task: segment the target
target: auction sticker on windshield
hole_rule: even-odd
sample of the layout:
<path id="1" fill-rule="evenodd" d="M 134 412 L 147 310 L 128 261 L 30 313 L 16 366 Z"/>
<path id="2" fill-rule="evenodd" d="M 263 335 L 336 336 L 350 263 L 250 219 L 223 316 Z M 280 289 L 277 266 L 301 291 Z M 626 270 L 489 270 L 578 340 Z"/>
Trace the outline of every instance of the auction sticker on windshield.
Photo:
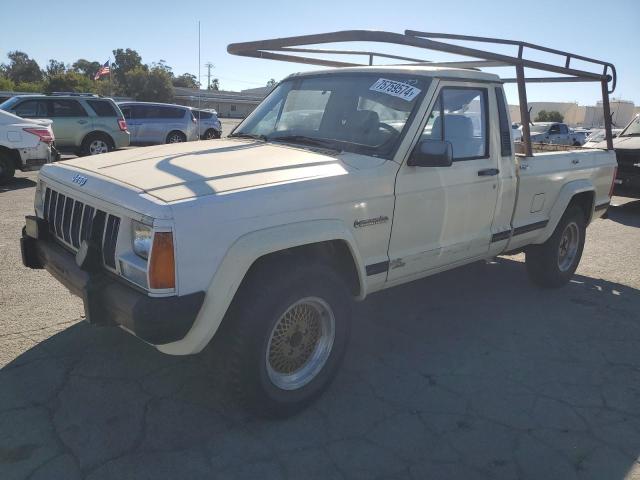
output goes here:
<path id="1" fill-rule="evenodd" d="M 391 80 L 383 78 L 379 78 L 369 89 L 369 90 L 387 94 L 403 99 L 407 101 L 412 101 L 422 90 L 406 83 Z"/>

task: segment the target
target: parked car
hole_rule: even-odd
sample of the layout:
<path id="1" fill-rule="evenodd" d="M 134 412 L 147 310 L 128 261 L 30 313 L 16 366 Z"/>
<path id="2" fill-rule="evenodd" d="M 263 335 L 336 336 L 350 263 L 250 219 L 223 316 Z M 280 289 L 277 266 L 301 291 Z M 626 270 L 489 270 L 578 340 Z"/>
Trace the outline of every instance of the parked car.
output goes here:
<path id="1" fill-rule="evenodd" d="M 348 344 L 352 301 L 366 298 L 371 293 L 508 252 L 526 251 L 526 269 L 534 284 L 555 288 L 568 283 L 579 265 L 588 224 L 608 209 L 616 164 L 614 151 L 588 150 L 540 153 L 516 158 L 503 82 L 498 76 L 472 69 L 405 65 L 353 67 L 295 74 L 283 80 L 228 138 L 210 143 L 118 152 L 103 159 L 73 160 L 43 166 L 35 199 L 35 215 L 27 217 L 21 244 L 25 266 L 47 269 L 72 292 L 83 297 L 87 321 L 96 324 L 117 324 L 165 353 L 176 355 L 198 354 L 216 337 L 209 350 L 238 399 L 260 415 L 291 415 L 318 397 L 336 374 Z M 82 224 L 69 214 L 70 198 L 88 217 Z M 296 111 L 322 111 L 319 124 L 313 115 L 294 115 Z M 285 130 L 278 121 L 284 110 L 288 112 Z M 363 32 L 368 37 L 391 33 Z"/>
<path id="2" fill-rule="evenodd" d="M 522 125 L 519 123 L 514 122 L 511 126 L 511 135 L 514 142 L 521 142 L 522 140 Z"/>
<path id="3" fill-rule="evenodd" d="M 145 102 L 120 102 L 119 105 L 128 123 L 131 134 L 131 145 L 148 145 L 170 143 L 176 143 L 197 140 L 198 134 L 197 121 L 191 108 L 179 105 Z"/>
<path id="4" fill-rule="evenodd" d="M 530 126 L 531 136 L 531 141 L 535 143 L 555 144 L 566 145 L 581 146 L 583 142 L 583 136 L 573 133 L 566 124 L 554 122 L 537 122 Z"/>
<path id="5" fill-rule="evenodd" d="M 50 120 L 32 120 L 24 119 L 10 113 L 0 110 L 0 184 L 5 183 L 14 176 L 15 170 L 28 171 L 38 170 L 41 166 L 54 160 L 56 156 L 56 152 L 53 146 L 55 138 Z"/>
<path id="6" fill-rule="evenodd" d="M 591 131 L 589 135 L 585 140 L 585 142 L 582 146 L 585 148 L 606 148 L 606 143 L 602 143 L 604 142 L 606 133 L 605 129 L 596 129 Z M 623 129 L 617 128 L 612 129 L 612 135 L 614 139 L 621 133 Z"/>
<path id="7" fill-rule="evenodd" d="M 52 126 L 56 139 L 56 148 L 61 151 L 82 155 L 94 155 L 108 152 L 129 146 L 130 140 L 126 122 L 121 111 L 112 99 L 90 94 L 56 94 L 54 95 L 22 95 L 13 97 L 1 104 L 0 109 L 10 112 L 23 118 L 32 119 L 49 119 L 53 121 Z"/>
<path id="8" fill-rule="evenodd" d="M 619 189 L 627 190 L 637 194 L 640 190 L 640 115 L 636 115 L 634 119 L 625 127 L 617 137 L 613 139 L 613 146 L 616 154 L 618 165 L 617 176 L 615 182 Z M 603 141 L 596 147 L 601 148 L 606 148 L 606 141 Z"/>
<path id="9" fill-rule="evenodd" d="M 193 114 L 198 124 L 198 130 L 200 138 L 204 140 L 221 138 L 222 133 L 222 126 L 216 112 L 212 110 L 203 110 L 193 109 Z"/>

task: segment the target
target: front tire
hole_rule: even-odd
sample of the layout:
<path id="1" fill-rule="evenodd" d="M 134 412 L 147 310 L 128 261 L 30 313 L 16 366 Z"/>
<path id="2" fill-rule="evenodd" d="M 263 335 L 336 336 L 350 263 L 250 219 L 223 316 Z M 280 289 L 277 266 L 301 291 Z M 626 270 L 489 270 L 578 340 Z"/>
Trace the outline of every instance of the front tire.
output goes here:
<path id="1" fill-rule="evenodd" d="M 221 137 L 220 132 L 219 132 L 214 129 L 209 129 L 204 133 L 203 138 L 203 140 L 207 140 L 218 139 Z"/>
<path id="2" fill-rule="evenodd" d="M 545 288 L 556 288 L 567 284 L 578 267 L 582 254 L 585 242 L 586 226 L 585 214 L 582 209 L 576 206 L 570 206 L 563 215 L 552 235 L 546 242 L 540 245 L 530 245 L 526 251 L 526 266 L 529 277 L 535 284 Z"/>
<path id="3" fill-rule="evenodd" d="M 0 184 L 6 184 L 10 179 L 14 177 L 15 173 L 15 166 L 13 160 L 6 155 L 0 153 Z"/>
<path id="4" fill-rule="evenodd" d="M 279 264 L 271 263 L 257 267 L 242 286 L 225 319 L 219 340 L 213 348 L 222 347 L 226 380 L 236 398 L 242 405 L 259 416 L 278 417 L 293 415 L 311 403 L 326 389 L 337 372 L 348 343 L 352 300 L 347 286 L 337 273 L 325 265 L 317 263 L 306 264 L 300 259 L 291 259 L 283 263 L 281 258 Z"/>

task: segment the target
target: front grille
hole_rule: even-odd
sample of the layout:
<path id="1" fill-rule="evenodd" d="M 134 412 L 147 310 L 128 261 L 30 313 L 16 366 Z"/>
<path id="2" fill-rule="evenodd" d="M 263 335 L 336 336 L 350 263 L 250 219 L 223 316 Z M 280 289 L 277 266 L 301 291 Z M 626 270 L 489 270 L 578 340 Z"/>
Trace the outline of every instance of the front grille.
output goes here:
<path id="1" fill-rule="evenodd" d="M 59 241 L 77 252 L 83 240 L 93 239 L 101 248 L 104 265 L 115 270 L 115 260 L 116 246 L 120 223 L 120 218 L 88 205 L 47 187 L 45 194 L 44 211 L 44 218 L 48 221 L 50 231 Z"/>

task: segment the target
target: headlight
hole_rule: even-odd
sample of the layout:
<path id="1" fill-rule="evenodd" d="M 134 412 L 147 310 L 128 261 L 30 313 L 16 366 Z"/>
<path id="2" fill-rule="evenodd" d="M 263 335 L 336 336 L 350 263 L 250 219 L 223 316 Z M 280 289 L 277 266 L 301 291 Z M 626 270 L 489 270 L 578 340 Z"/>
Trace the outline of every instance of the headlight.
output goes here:
<path id="1" fill-rule="evenodd" d="M 152 228 L 133 219 L 132 224 L 132 233 L 133 251 L 139 256 L 145 259 L 148 259 L 152 243 Z"/>

